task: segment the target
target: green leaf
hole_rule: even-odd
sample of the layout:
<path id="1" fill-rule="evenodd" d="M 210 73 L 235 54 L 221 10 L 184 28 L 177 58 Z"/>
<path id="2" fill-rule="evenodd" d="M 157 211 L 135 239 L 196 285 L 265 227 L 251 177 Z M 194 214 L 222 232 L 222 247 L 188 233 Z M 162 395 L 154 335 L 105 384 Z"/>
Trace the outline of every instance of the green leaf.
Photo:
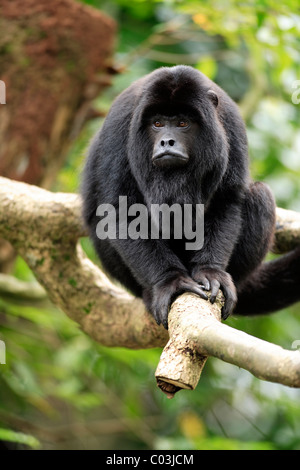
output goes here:
<path id="1" fill-rule="evenodd" d="M 197 69 L 213 80 L 216 75 L 217 71 L 217 63 L 214 58 L 210 55 L 204 55 L 201 59 L 196 66 Z"/>
<path id="2" fill-rule="evenodd" d="M 15 442 L 17 443 L 26 445 L 32 448 L 32 449 L 36 449 L 40 448 L 40 442 L 34 437 L 33 436 L 22 433 L 12 431 L 7 429 L 1 428 L 0 429 L 0 440 L 10 442 Z"/>

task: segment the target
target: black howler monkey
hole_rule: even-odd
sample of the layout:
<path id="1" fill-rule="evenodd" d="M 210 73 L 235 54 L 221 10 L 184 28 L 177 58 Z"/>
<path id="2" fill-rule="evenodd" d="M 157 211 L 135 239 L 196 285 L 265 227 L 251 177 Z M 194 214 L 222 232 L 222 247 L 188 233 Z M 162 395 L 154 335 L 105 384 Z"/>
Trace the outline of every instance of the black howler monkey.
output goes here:
<path id="1" fill-rule="evenodd" d="M 92 142 L 84 171 L 82 190 L 84 204 L 83 215 L 98 254 L 106 270 L 137 296 L 141 297 L 156 320 L 167 328 L 168 310 L 175 297 L 186 291 L 193 292 L 206 299 L 206 291 L 211 291 L 210 299 L 213 303 L 220 288 L 224 294 L 225 302 L 222 313 L 224 319 L 235 309 L 237 313 L 259 313 L 281 307 L 299 298 L 294 289 L 290 288 L 290 299 L 283 300 L 279 298 L 281 283 L 289 280 L 291 273 L 300 279 L 299 255 L 297 251 L 271 263 L 261 264 L 272 243 L 275 223 L 275 204 L 272 194 L 265 184 L 252 182 L 249 176 L 247 139 L 244 124 L 236 105 L 224 91 L 200 72 L 188 66 L 176 66 L 169 68 L 163 67 L 135 82 L 115 100 L 101 129 Z M 121 219 L 119 196 L 127 196 L 127 205 L 142 204 L 149 208 L 152 204 L 186 205 L 204 204 L 204 242 L 201 249 L 185 250 L 185 238 L 177 239 L 171 230 L 169 239 L 122 237 L 118 227 L 116 237 L 99 239 L 97 235 L 97 207 L 105 203 L 116 209 L 118 223 Z M 195 225 L 195 210 L 191 224 Z"/>

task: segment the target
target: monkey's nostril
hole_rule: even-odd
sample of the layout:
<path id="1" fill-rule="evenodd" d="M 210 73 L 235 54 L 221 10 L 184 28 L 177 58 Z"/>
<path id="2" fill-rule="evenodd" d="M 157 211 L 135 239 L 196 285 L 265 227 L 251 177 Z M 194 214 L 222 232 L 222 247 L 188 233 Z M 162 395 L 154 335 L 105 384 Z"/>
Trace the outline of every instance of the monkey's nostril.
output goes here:
<path id="1" fill-rule="evenodd" d="M 162 147 L 163 145 L 164 147 L 165 143 L 162 139 L 161 144 Z"/>
<path id="2" fill-rule="evenodd" d="M 170 141 L 169 139 L 169 144 L 170 146 L 174 146 L 175 142 L 175 141 L 171 139 Z"/>

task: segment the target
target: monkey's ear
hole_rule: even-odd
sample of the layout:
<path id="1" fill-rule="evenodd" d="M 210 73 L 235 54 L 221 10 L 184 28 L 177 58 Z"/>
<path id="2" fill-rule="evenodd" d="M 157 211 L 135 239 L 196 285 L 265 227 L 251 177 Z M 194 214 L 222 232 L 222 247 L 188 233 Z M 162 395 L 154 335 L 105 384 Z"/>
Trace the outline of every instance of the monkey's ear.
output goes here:
<path id="1" fill-rule="evenodd" d="M 209 91 L 208 89 L 208 93 L 207 91 L 209 97 L 216 108 L 218 106 L 219 100 L 218 96 L 216 92 L 210 89 Z"/>

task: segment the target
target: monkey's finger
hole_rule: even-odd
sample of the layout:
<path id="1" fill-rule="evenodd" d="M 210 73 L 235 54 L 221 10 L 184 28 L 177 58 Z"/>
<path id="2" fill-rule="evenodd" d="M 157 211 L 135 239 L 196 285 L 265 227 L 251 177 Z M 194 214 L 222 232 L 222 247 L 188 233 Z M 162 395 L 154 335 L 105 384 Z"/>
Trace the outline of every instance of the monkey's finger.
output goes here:
<path id="1" fill-rule="evenodd" d="M 208 291 L 211 289 L 211 285 L 209 280 L 205 277 L 203 277 L 203 279 L 201 283 L 202 284 L 204 289 Z"/>
<path id="2" fill-rule="evenodd" d="M 182 282 L 181 287 L 185 289 L 184 290 L 192 292 L 198 295 L 205 300 L 208 300 L 208 297 L 198 284 L 186 281 L 187 282 Z"/>
<path id="3" fill-rule="evenodd" d="M 168 330 L 168 315 L 165 315 L 163 320 L 162 323 L 165 329 Z"/>
<path id="4" fill-rule="evenodd" d="M 225 302 L 225 303 L 222 309 L 221 314 L 222 319 L 225 320 L 228 318 L 233 308 L 232 306 L 227 303 L 229 302 Z"/>
<path id="5" fill-rule="evenodd" d="M 234 308 L 237 301 L 235 291 L 230 288 L 226 286 L 222 286 L 222 290 L 224 294 L 225 298 L 225 302 L 223 307 L 222 310 L 222 318 L 225 320 L 230 314 Z"/>
<path id="6" fill-rule="evenodd" d="M 154 309 L 153 311 L 153 315 L 155 320 L 158 325 L 160 325 L 161 324 L 160 315 L 158 311 L 156 310 L 158 309 Z"/>
<path id="7" fill-rule="evenodd" d="M 158 325 L 163 324 L 163 325 L 167 330 L 168 328 L 168 306 L 164 303 L 166 302 L 161 302 L 154 308 L 153 313 L 153 315 Z"/>
<path id="8" fill-rule="evenodd" d="M 236 303 L 235 299 L 231 297 L 226 299 L 224 305 L 222 309 L 222 318 L 225 319 L 229 316 L 232 311 L 233 310 Z"/>
<path id="9" fill-rule="evenodd" d="M 211 287 L 210 286 L 210 282 L 208 278 L 205 275 L 201 274 L 197 276 L 197 283 L 203 285 L 203 288 L 208 291 Z"/>
<path id="10" fill-rule="evenodd" d="M 218 280 L 214 279 L 211 282 L 211 294 L 210 301 L 213 305 L 214 301 L 215 303 L 216 297 L 220 288 L 220 282 Z"/>
<path id="11" fill-rule="evenodd" d="M 168 321 L 169 307 L 170 299 L 166 297 L 162 302 L 160 306 L 160 313 L 159 311 L 160 323 L 165 327 L 163 328 L 168 329 Z"/>
<path id="12" fill-rule="evenodd" d="M 159 321 L 157 321 L 158 325 L 162 324 L 166 330 L 167 328 L 168 330 L 168 311 L 164 310 L 166 309 L 161 308 L 159 312 L 157 312 L 157 316 L 159 319 Z"/>

